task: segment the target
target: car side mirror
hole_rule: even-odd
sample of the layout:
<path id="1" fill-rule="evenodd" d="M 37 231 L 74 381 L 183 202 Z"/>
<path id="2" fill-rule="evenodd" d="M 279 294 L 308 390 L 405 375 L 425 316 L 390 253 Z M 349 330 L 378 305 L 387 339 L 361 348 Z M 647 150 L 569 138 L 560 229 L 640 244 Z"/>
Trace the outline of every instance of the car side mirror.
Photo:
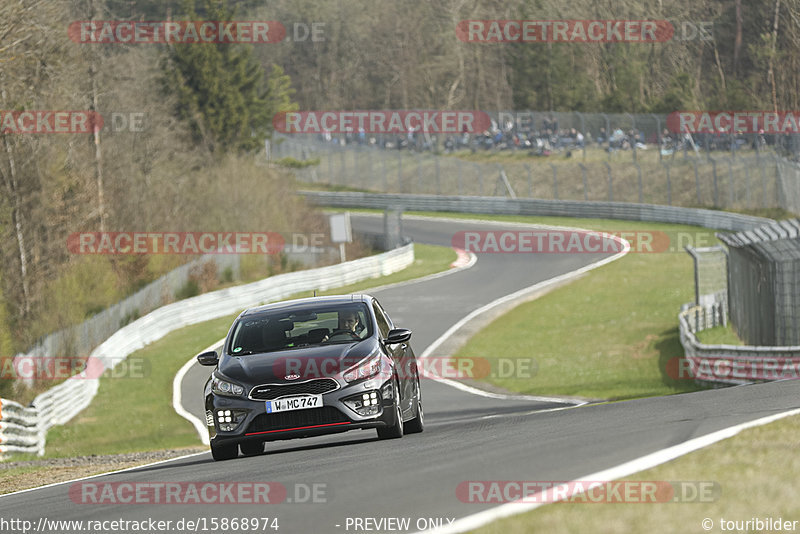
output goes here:
<path id="1" fill-rule="evenodd" d="M 213 366 L 217 365 L 219 361 L 219 357 L 215 351 L 211 351 L 202 353 L 197 356 L 197 360 L 201 365 L 206 366 Z"/>
<path id="2" fill-rule="evenodd" d="M 396 344 L 408 342 L 411 338 L 412 332 L 411 330 L 402 328 L 397 328 L 389 331 L 385 340 L 384 339 L 384 343 L 389 344 Z"/>

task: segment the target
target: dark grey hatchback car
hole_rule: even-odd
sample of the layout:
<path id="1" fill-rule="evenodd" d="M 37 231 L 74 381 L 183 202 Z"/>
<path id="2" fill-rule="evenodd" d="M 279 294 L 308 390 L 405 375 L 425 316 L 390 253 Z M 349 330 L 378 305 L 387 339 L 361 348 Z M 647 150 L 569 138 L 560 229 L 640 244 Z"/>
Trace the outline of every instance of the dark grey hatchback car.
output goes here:
<path id="1" fill-rule="evenodd" d="M 424 419 L 417 359 L 409 343 L 412 331 L 395 327 L 377 300 L 369 295 L 349 295 L 293 300 L 252 308 L 241 313 L 234 322 L 223 344 L 221 354 L 206 352 L 196 357 L 201 365 L 217 366 L 205 386 L 205 410 L 212 455 L 216 461 L 238 457 L 239 448 L 244 456 L 263 453 L 265 442 L 322 435 L 357 429 L 376 428 L 379 438 L 399 438 L 406 434 L 424 431 Z"/>

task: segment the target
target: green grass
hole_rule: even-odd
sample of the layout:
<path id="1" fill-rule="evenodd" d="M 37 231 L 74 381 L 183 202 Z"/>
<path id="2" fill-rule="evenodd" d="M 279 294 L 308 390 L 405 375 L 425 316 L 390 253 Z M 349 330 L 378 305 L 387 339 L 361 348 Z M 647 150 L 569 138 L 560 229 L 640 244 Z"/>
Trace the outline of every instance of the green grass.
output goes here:
<path id="1" fill-rule="evenodd" d="M 519 534 L 535 532 L 582 533 L 587 532 L 598 533 L 649 532 L 670 533 L 705 532 L 700 524 L 706 517 L 713 520 L 712 532 L 721 532 L 720 518 L 740 521 L 767 517 L 800 521 L 800 487 L 796 482 L 796 473 L 800 472 L 800 457 L 796 453 L 797 437 L 800 432 L 800 416 L 794 416 L 766 425 L 746 430 L 738 435 L 664 464 L 623 479 L 641 481 L 705 481 L 718 483 L 719 496 L 712 502 L 610 504 L 561 503 L 548 505 L 532 511 L 496 521 L 471 532 L 483 534 Z"/>
<path id="2" fill-rule="evenodd" d="M 728 322 L 727 326 L 721 326 L 697 332 L 696 336 L 701 343 L 709 345 L 716 345 L 720 344 L 731 345 L 744 345 L 744 342 L 738 337 L 733 328 L 732 323 Z"/>
<path id="3" fill-rule="evenodd" d="M 96 454 L 110 454 L 185 447 L 198 444 L 199 440 L 193 426 L 175 413 L 172 407 L 172 381 L 179 368 L 192 356 L 224 336 L 236 315 L 232 315 L 177 330 L 129 356 L 127 361 L 145 361 L 146 378 L 103 378 L 98 393 L 90 406 L 66 425 L 53 427 L 48 433 L 45 457 L 66 457 Z M 324 294 L 348 293 L 386 284 L 408 280 L 448 269 L 457 256 L 450 248 L 427 245 L 415 245 L 415 262 L 403 271 L 357 284 L 325 292 Z M 294 298 L 311 295 L 298 293 Z"/>
<path id="4" fill-rule="evenodd" d="M 699 389 L 692 382 L 671 380 L 665 373 L 666 361 L 684 354 L 678 335 L 677 314 L 681 304 L 692 299 L 692 261 L 686 254 L 629 254 L 624 257 L 538 299 L 521 305 L 496 320 L 472 338 L 457 352 L 456 357 L 515 358 L 532 358 L 538 363 L 538 373 L 532 378 L 490 378 L 490 383 L 515 392 L 543 395 L 567 395 L 601 399 L 624 399 L 668 394 Z"/>

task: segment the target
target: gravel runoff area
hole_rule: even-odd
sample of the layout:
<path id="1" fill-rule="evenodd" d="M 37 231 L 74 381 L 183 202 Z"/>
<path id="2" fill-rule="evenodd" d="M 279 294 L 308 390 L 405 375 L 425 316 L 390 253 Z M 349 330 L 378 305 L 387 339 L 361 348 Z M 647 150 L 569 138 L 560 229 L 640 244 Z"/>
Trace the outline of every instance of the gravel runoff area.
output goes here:
<path id="1" fill-rule="evenodd" d="M 108 455 L 99 455 L 4 462 L 0 463 L 0 494 L 12 492 L 89 476 L 134 467 L 197 453 L 209 451 L 207 447 L 190 447 L 188 448 Z M 14 470 L 13 475 L 9 475 L 8 470 Z"/>

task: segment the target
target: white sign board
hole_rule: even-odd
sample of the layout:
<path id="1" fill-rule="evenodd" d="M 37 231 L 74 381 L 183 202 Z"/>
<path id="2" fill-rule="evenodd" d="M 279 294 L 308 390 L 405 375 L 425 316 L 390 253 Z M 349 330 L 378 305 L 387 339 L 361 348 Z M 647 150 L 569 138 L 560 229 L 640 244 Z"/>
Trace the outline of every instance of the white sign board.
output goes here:
<path id="1" fill-rule="evenodd" d="M 334 214 L 330 216 L 331 241 L 337 243 L 352 242 L 352 235 L 349 212 L 347 212 L 340 214 Z"/>

